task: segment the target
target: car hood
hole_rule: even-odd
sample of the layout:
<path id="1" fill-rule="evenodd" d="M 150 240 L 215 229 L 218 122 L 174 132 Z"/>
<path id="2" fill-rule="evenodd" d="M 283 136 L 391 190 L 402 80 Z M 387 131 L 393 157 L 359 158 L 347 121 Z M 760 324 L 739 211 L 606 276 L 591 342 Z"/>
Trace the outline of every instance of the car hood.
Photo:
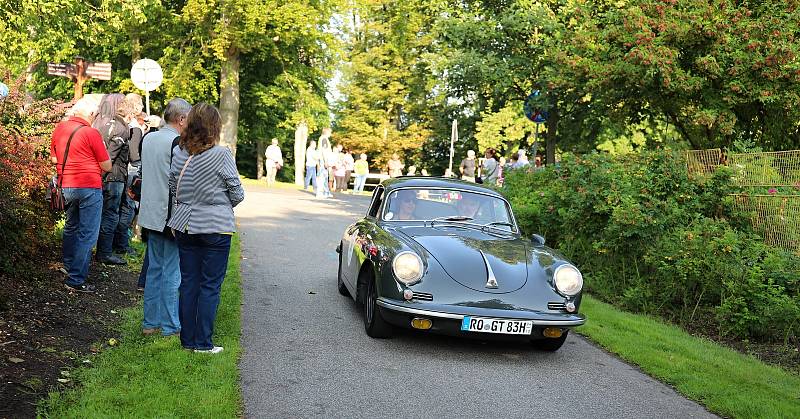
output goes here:
<path id="1" fill-rule="evenodd" d="M 399 229 L 401 233 L 421 246 L 437 261 L 452 279 L 463 286 L 476 291 L 492 294 L 499 294 L 513 292 L 523 287 L 528 279 L 528 264 L 531 256 L 525 241 L 517 237 L 500 237 L 473 229 L 443 226 L 434 228 L 411 227 Z M 487 288 L 488 275 L 487 262 L 497 282 L 497 288 Z"/>

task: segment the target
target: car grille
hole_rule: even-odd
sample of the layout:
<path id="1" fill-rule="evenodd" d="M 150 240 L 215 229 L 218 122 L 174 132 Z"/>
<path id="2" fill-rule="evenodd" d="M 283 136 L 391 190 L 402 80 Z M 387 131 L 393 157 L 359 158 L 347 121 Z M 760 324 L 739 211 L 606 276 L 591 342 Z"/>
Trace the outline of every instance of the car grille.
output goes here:
<path id="1" fill-rule="evenodd" d="M 413 292 L 413 299 L 415 299 L 427 301 L 433 301 L 433 295 L 428 293 L 417 292 Z"/>
<path id="2" fill-rule="evenodd" d="M 553 310 L 566 311 L 565 303 L 561 302 L 548 302 L 547 306 L 549 310 Z"/>

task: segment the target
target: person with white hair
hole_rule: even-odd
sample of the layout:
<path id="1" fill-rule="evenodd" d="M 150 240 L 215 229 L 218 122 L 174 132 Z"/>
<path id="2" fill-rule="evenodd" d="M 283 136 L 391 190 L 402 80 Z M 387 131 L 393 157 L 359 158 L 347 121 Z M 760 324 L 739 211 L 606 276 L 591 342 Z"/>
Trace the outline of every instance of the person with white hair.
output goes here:
<path id="1" fill-rule="evenodd" d="M 467 157 L 461 161 L 459 168 L 461 175 L 461 179 L 467 181 L 471 182 L 475 182 L 475 175 L 477 163 L 476 164 L 475 153 L 473 150 L 467 150 Z"/>
<path id="2" fill-rule="evenodd" d="M 265 154 L 267 174 L 267 186 L 270 187 L 275 184 L 277 171 L 283 166 L 283 161 L 281 149 L 277 138 L 273 138 L 271 141 L 271 145 L 267 147 Z"/>
<path id="3" fill-rule="evenodd" d="M 103 198 L 101 173 L 111 171 L 112 164 L 100 133 L 91 126 L 97 107 L 91 99 L 78 101 L 69 112 L 71 116 L 56 125 L 51 138 L 51 162 L 56 165 L 59 184 L 62 188 L 66 206 L 66 220 L 63 230 L 63 262 L 67 277 L 64 282 L 66 288 L 71 291 L 90 293 L 95 292 L 95 286 L 86 283 L 88 275 L 92 249 L 97 241 L 103 207 Z"/>
<path id="4" fill-rule="evenodd" d="M 519 149 L 518 153 L 517 154 L 517 160 L 514 164 L 513 162 L 512 168 L 518 168 L 523 167 L 529 165 L 529 161 L 526 155 L 526 150 L 524 149 Z"/>

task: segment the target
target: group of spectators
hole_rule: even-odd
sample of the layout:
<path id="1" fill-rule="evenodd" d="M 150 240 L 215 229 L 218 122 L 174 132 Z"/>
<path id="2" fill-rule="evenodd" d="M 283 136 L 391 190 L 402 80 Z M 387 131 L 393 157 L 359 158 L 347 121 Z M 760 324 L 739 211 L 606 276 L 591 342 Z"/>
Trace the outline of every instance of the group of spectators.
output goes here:
<path id="1" fill-rule="evenodd" d="M 463 159 L 459 167 L 461 175 L 461 179 L 470 182 L 478 182 L 493 185 L 502 185 L 504 177 L 503 174 L 509 170 L 525 167 L 530 165 L 527 155 L 526 150 L 522 149 L 512 154 L 508 162 L 503 156 L 498 156 L 498 152 L 493 148 L 489 148 L 485 150 L 484 159 L 479 162 L 475 157 L 475 152 L 472 150 L 468 150 L 467 157 Z M 541 156 L 536 156 L 534 162 L 534 168 L 538 169 L 542 167 L 542 163 Z"/>
<path id="2" fill-rule="evenodd" d="M 222 117 L 214 106 L 202 102 L 193 106 L 183 99 L 177 98 L 168 101 L 162 119 L 142 114 L 141 96 L 110 94 L 104 96 L 98 106 L 89 99 L 79 100 L 71 110 L 71 115 L 56 126 L 51 139 L 51 161 L 56 164 L 66 203 L 66 220 L 63 235 L 64 286 L 72 292 L 95 293 L 95 286 L 87 283 L 92 251 L 96 244 L 95 261 L 119 266 L 127 263 L 118 254 L 134 253 L 129 243 L 131 229 L 138 210 L 137 222 L 148 245 L 139 283 L 144 292 L 143 334 L 179 335 L 183 348 L 198 352 L 217 353 L 223 350 L 212 342 L 213 327 L 235 226 L 232 208 L 245 198 L 232 152 L 219 144 Z M 140 202 L 128 189 L 135 174 L 141 179 Z"/>
<path id="3" fill-rule="evenodd" d="M 366 154 L 360 154 L 358 161 L 354 158 L 353 154 L 341 144 L 333 146 L 331 142 L 331 128 L 324 128 L 318 143 L 312 140 L 306 150 L 305 161 L 305 172 L 304 189 L 307 190 L 309 186 L 313 186 L 313 190 L 318 198 L 328 198 L 333 197 L 333 192 L 344 192 L 348 190 L 351 177 L 354 177 L 354 192 L 362 192 L 369 172 L 369 167 Z"/>

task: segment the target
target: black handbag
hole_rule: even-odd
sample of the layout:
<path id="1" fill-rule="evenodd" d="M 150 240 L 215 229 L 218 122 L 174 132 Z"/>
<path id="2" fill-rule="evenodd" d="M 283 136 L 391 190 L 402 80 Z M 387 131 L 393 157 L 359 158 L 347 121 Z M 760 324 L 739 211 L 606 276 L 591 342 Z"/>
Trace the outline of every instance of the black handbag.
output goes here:
<path id="1" fill-rule="evenodd" d="M 66 201 L 63 195 L 63 190 L 62 186 L 63 182 L 63 174 L 65 169 L 71 142 L 75 134 L 84 125 L 80 125 L 71 133 L 65 148 L 64 160 L 62 164 L 62 175 L 60 178 L 57 174 L 51 178 L 48 184 L 48 188 L 49 192 L 48 196 L 49 206 L 50 210 L 54 212 L 63 212 L 66 208 Z"/>
<path id="2" fill-rule="evenodd" d="M 139 202 L 141 198 L 141 177 L 138 175 L 133 175 L 129 186 L 127 189 L 127 194 L 133 201 Z"/>

